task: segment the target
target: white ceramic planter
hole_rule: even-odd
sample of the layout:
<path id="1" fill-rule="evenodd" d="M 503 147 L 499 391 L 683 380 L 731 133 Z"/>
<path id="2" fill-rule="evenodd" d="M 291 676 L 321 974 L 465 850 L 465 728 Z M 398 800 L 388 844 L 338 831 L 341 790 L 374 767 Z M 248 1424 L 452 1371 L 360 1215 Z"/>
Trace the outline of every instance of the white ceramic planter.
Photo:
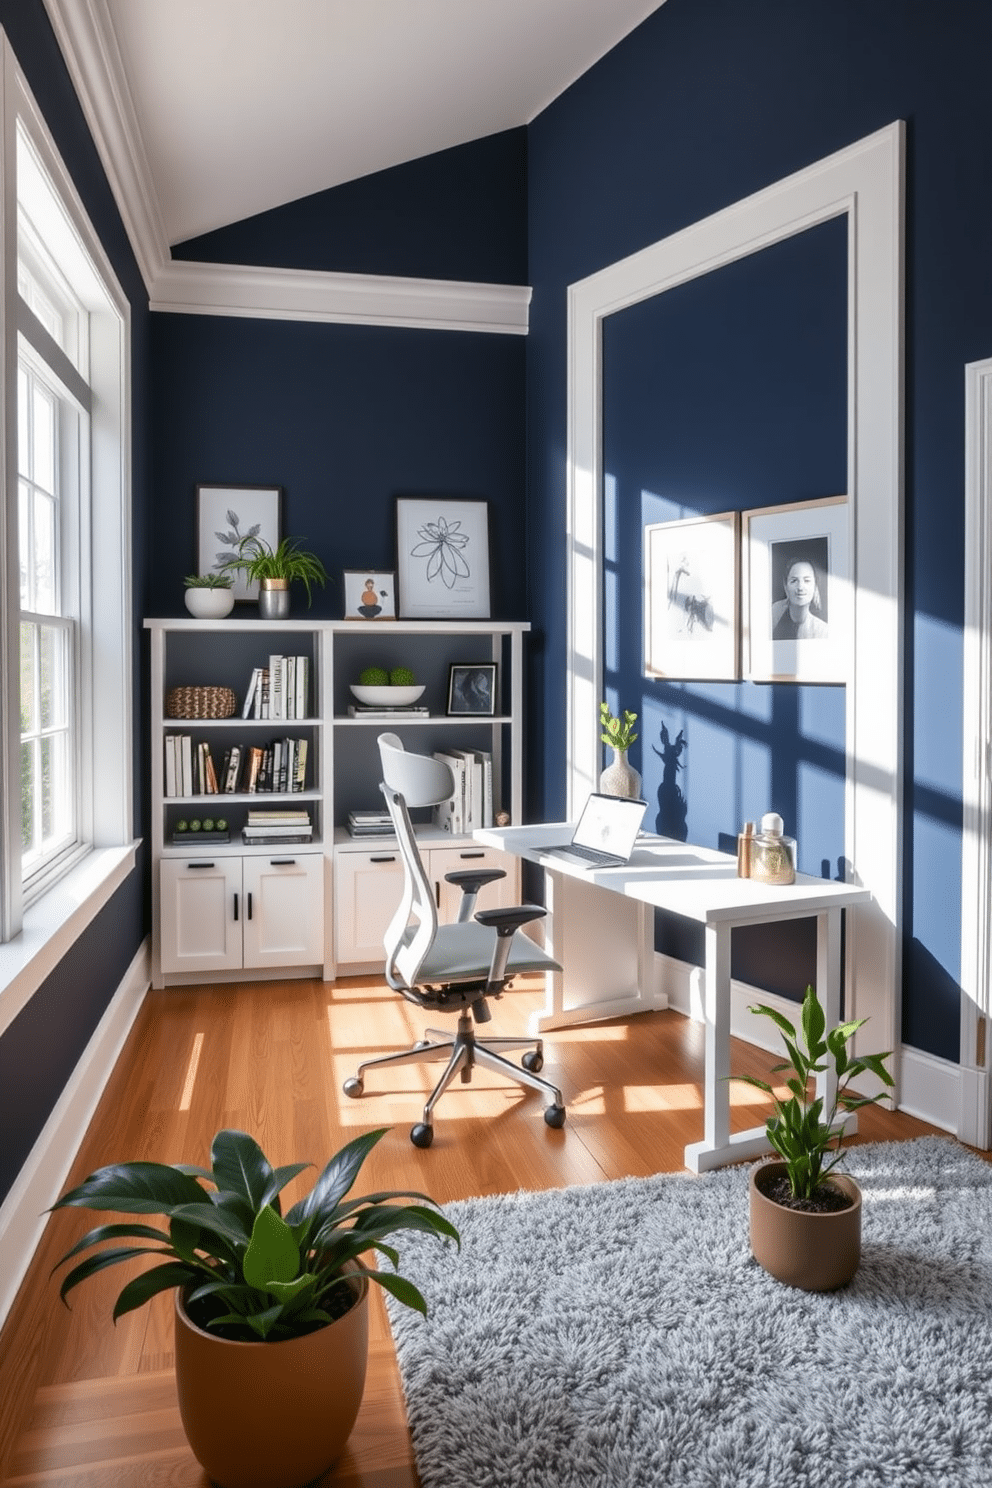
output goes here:
<path id="1" fill-rule="evenodd" d="M 185 591 L 185 601 L 188 611 L 195 617 L 201 619 L 217 619 L 226 617 L 233 610 L 234 600 L 233 588 L 188 587 Z"/>

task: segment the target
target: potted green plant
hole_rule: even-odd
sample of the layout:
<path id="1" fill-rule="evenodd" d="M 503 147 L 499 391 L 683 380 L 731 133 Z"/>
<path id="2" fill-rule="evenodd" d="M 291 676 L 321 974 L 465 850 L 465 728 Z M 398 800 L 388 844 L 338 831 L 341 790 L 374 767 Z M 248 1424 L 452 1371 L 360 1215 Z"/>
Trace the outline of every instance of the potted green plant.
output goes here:
<path id="1" fill-rule="evenodd" d="M 627 760 L 627 751 L 639 736 L 632 730 L 638 715 L 627 710 L 618 715 L 613 715 L 606 702 L 602 700 L 600 708 L 601 741 L 613 749 L 613 762 L 602 771 L 600 778 L 600 791 L 606 794 L 629 798 L 639 798 L 641 786 L 641 776 Z"/>
<path id="2" fill-rule="evenodd" d="M 223 618 L 229 614 L 234 605 L 233 580 L 227 573 L 214 572 L 204 575 L 198 574 L 185 576 L 185 604 L 190 613 L 198 618 Z"/>
<path id="3" fill-rule="evenodd" d="M 238 555 L 225 563 L 224 570 L 243 573 L 247 581 L 259 583 L 259 609 L 262 617 L 273 619 L 284 618 L 289 612 L 289 585 L 295 581 L 301 582 L 306 590 L 308 606 L 312 604 L 312 587 L 315 583 L 324 586 L 329 576 L 319 557 L 301 547 L 302 538 L 282 538 L 274 548 L 262 538 L 249 535 L 238 543 Z"/>
<path id="4" fill-rule="evenodd" d="M 824 1012 L 812 986 L 808 985 L 801 1011 L 801 1034 L 781 1012 L 760 1003 L 749 1010 L 772 1019 L 782 1034 L 789 1058 L 773 1068 L 772 1074 L 787 1072 L 788 1097 L 777 1094 L 770 1083 L 750 1075 L 733 1076 L 772 1097 L 775 1112 L 766 1125 L 767 1139 L 779 1157 L 752 1168 L 750 1179 L 751 1248 L 757 1261 L 776 1278 L 806 1290 L 829 1291 L 850 1281 L 860 1261 L 861 1195 L 856 1181 L 848 1175 L 834 1172 L 841 1159 L 843 1123 L 838 1121 L 838 1111 L 850 1112 L 884 1099 L 885 1091 L 863 1096 L 850 1089 L 852 1080 L 871 1073 L 888 1088 L 895 1083 L 885 1064 L 891 1053 L 851 1056 L 848 1045 L 866 1019 L 843 1023 L 828 1031 Z M 811 1093 L 811 1079 L 831 1066 L 837 1083 L 827 1111 L 823 1098 Z"/>
<path id="5" fill-rule="evenodd" d="M 210 1168 L 133 1161 L 101 1168 L 57 1201 L 55 1209 L 71 1206 L 134 1215 L 163 1215 L 169 1223 L 165 1231 L 142 1222 L 102 1224 L 82 1237 L 58 1264 L 86 1254 L 64 1278 L 60 1292 L 63 1301 L 77 1284 L 110 1266 L 139 1257 L 158 1257 L 161 1262 L 128 1281 L 115 1301 L 114 1321 L 164 1290 L 175 1289 L 176 1382 L 181 1416 L 192 1451 L 210 1477 L 224 1488 L 295 1488 L 324 1472 L 340 1456 L 359 1409 L 367 1364 L 367 1284 L 376 1282 L 404 1304 L 427 1313 L 421 1292 L 397 1272 L 398 1254 L 388 1238 L 404 1229 L 459 1240 L 458 1232 L 429 1197 L 415 1193 L 382 1192 L 346 1199 L 368 1153 L 386 1132 L 385 1127 L 353 1139 L 330 1160 L 307 1195 L 282 1216 L 279 1194 L 309 1163 L 273 1168 L 254 1139 L 244 1132 L 223 1129 L 213 1138 Z M 374 1270 L 361 1259 L 372 1250 L 386 1256 L 394 1270 Z"/>

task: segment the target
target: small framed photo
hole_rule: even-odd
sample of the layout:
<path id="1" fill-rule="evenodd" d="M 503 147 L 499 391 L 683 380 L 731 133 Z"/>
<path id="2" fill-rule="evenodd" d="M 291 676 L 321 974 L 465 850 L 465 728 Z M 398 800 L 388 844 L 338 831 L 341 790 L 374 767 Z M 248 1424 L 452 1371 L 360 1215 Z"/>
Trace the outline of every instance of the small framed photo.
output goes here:
<path id="1" fill-rule="evenodd" d="M 347 571 L 343 573 L 345 607 L 344 618 L 348 620 L 395 620 L 395 574 L 360 569 Z"/>
<path id="2" fill-rule="evenodd" d="M 665 678 L 735 680 L 739 674 L 739 525 L 736 511 L 647 525 L 644 530 L 644 615 L 645 675 Z"/>
<path id="3" fill-rule="evenodd" d="M 778 681 L 844 683 L 849 679 L 853 617 L 853 600 L 850 567 L 849 505 L 845 495 L 787 505 L 753 510 L 743 514 L 744 582 L 744 674 L 751 681 Z"/>
<path id="4" fill-rule="evenodd" d="M 197 534 L 197 572 L 203 576 L 220 571 L 228 561 L 238 556 L 239 543 L 248 536 L 257 537 L 272 547 L 278 546 L 281 535 L 282 488 L 268 486 L 200 485 L 196 486 Z M 239 572 L 232 575 L 235 601 L 257 600 L 259 584 L 247 582 L 244 575 Z"/>
<path id="5" fill-rule="evenodd" d="M 488 502 L 484 500 L 419 497 L 396 498 L 397 564 L 399 611 L 401 618 L 490 618 L 490 543 Z"/>
<path id="6" fill-rule="evenodd" d="M 447 712 L 449 716 L 494 716 L 496 712 L 498 669 L 497 663 L 464 664 L 455 663 L 449 666 L 449 679 Z"/>

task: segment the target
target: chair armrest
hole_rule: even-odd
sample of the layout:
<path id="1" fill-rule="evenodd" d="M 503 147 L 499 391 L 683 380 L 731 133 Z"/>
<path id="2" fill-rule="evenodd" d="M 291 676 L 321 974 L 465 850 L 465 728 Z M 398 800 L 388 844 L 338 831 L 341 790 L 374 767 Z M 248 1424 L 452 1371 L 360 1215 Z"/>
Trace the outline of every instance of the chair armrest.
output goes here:
<path id="1" fill-rule="evenodd" d="M 482 925 L 495 929 L 496 934 L 487 990 L 488 995 L 497 995 L 507 979 L 506 972 L 513 934 L 522 926 L 546 915 L 547 911 L 542 906 L 525 905 L 519 906 L 489 909 L 477 912 L 475 919 Z"/>
<path id="2" fill-rule="evenodd" d="M 505 877 L 505 870 L 493 869 L 460 870 L 449 872 L 444 875 L 446 881 L 462 888 L 464 892 L 476 892 L 482 887 L 489 883 Z"/>
<path id="3" fill-rule="evenodd" d="M 501 937 L 511 936 L 521 926 L 546 915 L 546 909 L 540 906 L 525 905 L 519 906 L 489 909 L 477 912 L 475 918 L 479 923 L 496 929 L 497 935 Z"/>

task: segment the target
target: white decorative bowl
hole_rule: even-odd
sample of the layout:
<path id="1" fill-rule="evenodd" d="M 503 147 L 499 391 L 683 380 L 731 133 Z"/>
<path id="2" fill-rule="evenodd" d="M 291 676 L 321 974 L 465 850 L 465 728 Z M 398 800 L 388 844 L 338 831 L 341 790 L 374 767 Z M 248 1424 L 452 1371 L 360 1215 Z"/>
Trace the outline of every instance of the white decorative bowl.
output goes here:
<path id="1" fill-rule="evenodd" d="M 390 707 L 402 707 L 411 705 L 419 699 L 425 690 L 424 685 L 404 686 L 366 686 L 351 684 L 350 690 L 358 702 L 367 706 Z"/>
<path id="2" fill-rule="evenodd" d="M 225 618 L 234 607 L 234 593 L 231 587 L 190 587 L 185 590 L 185 604 L 190 613 L 198 618 Z"/>

